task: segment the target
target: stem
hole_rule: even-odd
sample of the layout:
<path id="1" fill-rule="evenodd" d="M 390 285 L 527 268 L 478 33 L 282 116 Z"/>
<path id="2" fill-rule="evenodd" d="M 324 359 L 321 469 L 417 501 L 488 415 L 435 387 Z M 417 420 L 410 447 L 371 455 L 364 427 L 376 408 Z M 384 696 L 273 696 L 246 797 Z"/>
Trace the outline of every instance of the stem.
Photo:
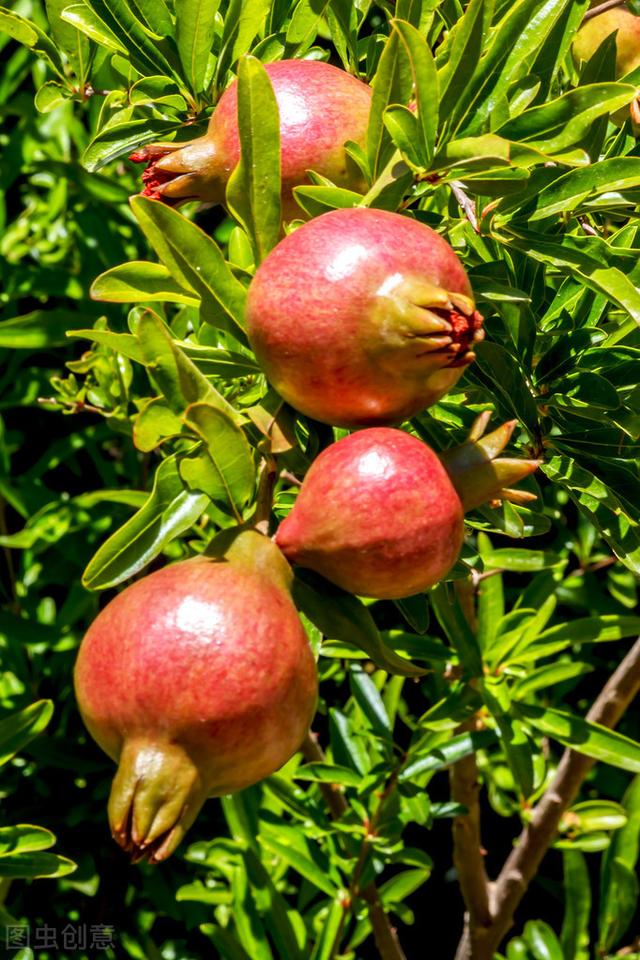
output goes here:
<path id="1" fill-rule="evenodd" d="M 486 871 L 481 833 L 480 782 L 475 752 L 452 765 L 449 775 L 452 801 L 465 805 L 467 812 L 454 818 L 452 827 L 453 839 L 453 858 L 461 893 L 466 907 L 465 928 L 474 943 L 476 928 L 484 929 L 491 924 L 490 895 L 490 882 Z M 477 631 L 475 603 L 475 582 L 470 580 L 455 582 L 455 591 L 463 613 L 472 630 Z M 472 718 L 457 728 L 460 733 L 475 729 L 477 720 Z"/>
<path id="2" fill-rule="evenodd" d="M 367 902 L 369 917 L 378 951 L 382 960 L 406 960 L 395 929 L 391 924 L 382 904 L 375 883 L 371 883 L 362 891 L 358 890 L 358 884 L 369 848 L 369 841 L 366 837 L 362 844 L 352 878 L 350 889 L 353 896 L 358 895 Z M 341 791 L 332 784 L 323 782 L 319 785 L 333 819 L 337 819 L 349 810 L 347 801 Z M 326 757 L 314 733 L 309 731 L 301 748 L 304 757 L 307 762 L 326 762 Z M 396 771 L 385 788 L 369 828 L 373 830 L 386 800 L 396 786 L 398 770 Z M 347 914 L 347 907 L 334 942 L 334 953 L 338 946 Z"/>
<path id="3" fill-rule="evenodd" d="M 480 784 L 475 754 L 473 753 L 454 764 L 450 770 L 451 797 L 454 802 L 463 804 L 468 812 L 453 819 L 453 859 L 461 892 L 465 903 L 467 914 L 465 921 L 472 932 L 477 927 L 489 927 L 491 922 L 490 900 L 489 896 L 490 886 L 484 860 L 484 850 L 481 837 Z M 458 727 L 457 734 L 475 729 L 475 720 L 470 720 Z"/>
<path id="4" fill-rule="evenodd" d="M 277 470 L 274 458 L 267 455 L 263 460 L 259 471 L 256 507 L 252 522 L 254 529 L 260 533 L 268 536 L 269 530 L 274 490 L 277 479 Z"/>
<path id="5" fill-rule="evenodd" d="M 626 0 L 604 0 L 604 2 L 586 12 L 583 19 L 583 23 L 610 9 L 622 6 L 626 6 Z"/>
<path id="6" fill-rule="evenodd" d="M 536 807 L 531 820 L 524 828 L 513 850 L 504 865 L 493 890 L 491 926 L 484 929 L 478 927 L 473 933 L 467 928 L 458 948 L 457 960 L 491 960 L 501 941 L 512 925 L 514 913 L 525 894 L 556 834 L 561 818 L 576 797 L 595 760 L 566 748 L 551 784 Z M 586 716 L 589 721 L 610 728 L 615 727 L 640 689 L 640 637 L 607 682 Z"/>
<path id="7" fill-rule="evenodd" d="M 480 234 L 480 231 L 474 205 L 467 195 L 462 185 L 459 181 L 450 181 L 449 185 L 459 205 L 475 232 Z"/>

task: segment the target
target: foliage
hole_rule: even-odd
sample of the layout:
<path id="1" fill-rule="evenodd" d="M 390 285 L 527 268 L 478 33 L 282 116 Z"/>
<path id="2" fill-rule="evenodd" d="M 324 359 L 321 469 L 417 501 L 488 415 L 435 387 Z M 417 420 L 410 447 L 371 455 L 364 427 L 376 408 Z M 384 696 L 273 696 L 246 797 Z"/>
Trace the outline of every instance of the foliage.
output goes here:
<path id="1" fill-rule="evenodd" d="M 114 925 L 119 956 L 297 958 L 361 957 L 373 950 L 366 894 L 374 882 L 406 948 L 440 925 L 438 910 L 451 914 L 449 822 L 466 811 L 447 794 L 445 769 L 474 754 L 486 789 L 488 866 L 496 872 L 515 832 L 548 787 L 564 745 L 599 760 L 579 800 L 565 814 L 540 880 L 519 914 L 505 957 L 571 959 L 612 954 L 630 942 L 637 902 L 640 730 L 631 716 L 617 733 L 584 719 L 588 706 L 640 630 L 636 599 L 640 554 L 638 472 L 640 351 L 639 160 L 630 121 L 616 128 L 608 116 L 633 101 L 639 76 L 614 80 L 614 47 L 607 43 L 579 70 L 569 47 L 588 0 L 398 0 L 397 4 L 238 1 L 18 0 L 0 13 L 2 144 L 0 519 L 7 607 L 0 617 L 2 737 L 37 697 L 56 702 L 46 735 L 11 743 L 3 772 L 0 877 L 58 876 L 2 888 L 7 914 L 35 930 L 72 922 Z M 407 601 L 371 603 L 341 594 L 317 578 L 299 577 L 295 596 L 319 659 L 321 698 L 316 725 L 326 755 L 299 757 L 259 786 L 208 805 L 181 852 L 162 868 L 129 867 L 106 835 L 104 808 L 113 769 L 82 730 L 70 692 L 76 647 L 102 596 L 146 568 L 203 551 L 215 532 L 254 517 L 259 464 L 278 462 L 273 516 L 280 520 L 292 506 L 298 479 L 321 448 L 340 435 L 284 406 L 258 368 L 244 335 L 243 306 L 250 275 L 278 237 L 278 151 L 254 148 L 261 129 L 277 129 L 272 91 L 259 62 L 302 56 L 335 60 L 374 85 L 366 151 L 352 149 L 370 184 L 364 199 L 316 178 L 296 191 L 302 217 L 353 204 L 407 211 L 446 236 L 466 264 L 488 336 L 457 390 L 405 426 L 439 450 L 461 443 L 479 412 L 518 420 L 512 451 L 545 461 L 527 487 L 539 497 L 534 503 L 489 505 L 468 514 L 466 546 L 449 582 Z M 125 156 L 142 143 L 200 132 L 219 93 L 240 73 L 242 160 L 228 187 L 230 215 L 191 204 L 178 211 L 135 194 L 138 174 Z M 463 921 L 460 917 L 442 937 L 441 956 L 452 956 Z M 79 868 L 65 877 L 70 861 L 44 851 L 54 840 Z M 36 818 L 45 827 L 3 825 Z M 326 799 L 346 808 L 334 819 Z"/>

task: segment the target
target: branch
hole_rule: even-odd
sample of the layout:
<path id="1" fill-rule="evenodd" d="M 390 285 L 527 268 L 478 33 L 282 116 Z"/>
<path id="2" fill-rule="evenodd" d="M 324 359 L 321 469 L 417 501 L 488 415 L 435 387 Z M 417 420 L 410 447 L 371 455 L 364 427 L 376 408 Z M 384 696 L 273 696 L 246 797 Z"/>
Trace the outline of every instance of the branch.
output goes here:
<path id="1" fill-rule="evenodd" d="M 545 854 L 555 838 L 561 817 L 575 799 L 595 760 L 567 748 L 564 753 L 553 780 L 534 811 L 531 821 L 523 830 L 494 887 L 492 909 L 492 921 L 490 927 L 476 930 L 476 942 L 472 944 L 470 932 L 466 932 L 458 949 L 457 960 L 491 960 L 501 941 L 512 925 L 514 913 L 533 879 Z M 589 721 L 610 728 L 615 727 L 640 689 L 640 637 L 627 654 L 604 687 L 587 715 Z"/>
<path id="2" fill-rule="evenodd" d="M 452 800 L 465 806 L 468 812 L 453 819 L 453 859 L 460 888 L 467 911 L 465 922 L 472 934 L 476 927 L 485 928 L 491 925 L 491 916 L 489 895 L 490 887 L 484 861 L 484 853 L 481 837 L 481 820 L 479 799 L 480 785 L 475 752 L 453 764 L 449 774 Z M 475 728 L 475 721 L 471 720 L 459 727 L 456 732 L 461 733 Z"/>
<path id="3" fill-rule="evenodd" d="M 586 12 L 583 18 L 583 23 L 601 14 L 610 9 L 622 6 L 626 6 L 626 0 L 604 0 L 604 2 Z"/>
<path id="4" fill-rule="evenodd" d="M 449 185 L 459 205 L 475 232 L 480 234 L 480 231 L 474 205 L 467 195 L 462 185 L 459 181 L 450 181 Z"/>
<path id="5" fill-rule="evenodd" d="M 382 960 L 406 960 L 395 929 L 391 924 L 382 904 L 376 886 L 373 882 L 358 893 L 367 902 L 369 917 L 378 951 Z M 319 786 L 332 816 L 336 820 L 348 810 L 348 804 L 342 792 L 331 783 L 321 782 Z M 326 762 L 326 757 L 313 732 L 309 731 L 301 748 L 304 757 L 307 762 Z M 365 860 L 368 847 L 366 839 L 362 846 L 352 884 L 356 888 Z M 380 802 L 379 811 L 384 801 Z"/>

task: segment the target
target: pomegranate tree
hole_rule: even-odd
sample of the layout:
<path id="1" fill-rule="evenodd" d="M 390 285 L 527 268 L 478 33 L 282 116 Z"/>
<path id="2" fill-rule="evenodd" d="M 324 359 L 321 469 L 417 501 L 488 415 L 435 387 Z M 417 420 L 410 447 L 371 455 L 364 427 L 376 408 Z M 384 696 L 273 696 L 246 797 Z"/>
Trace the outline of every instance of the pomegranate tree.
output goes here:
<path id="1" fill-rule="evenodd" d="M 355 208 L 337 210 L 321 215 L 285 238 L 264 260 L 253 279 L 249 293 L 247 313 L 248 331 L 252 346 L 271 383 L 290 404 L 308 416 L 333 425 L 349 427 L 397 424 L 434 403 L 454 386 L 474 356 L 473 345 L 482 338 L 482 318 L 476 310 L 468 277 L 451 246 L 433 230 L 410 217 L 379 210 Z"/>
<path id="2" fill-rule="evenodd" d="M 315 709 L 316 675 L 314 658 L 289 593 L 291 570 L 271 542 L 257 533 L 248 530 L 237 537 L 221 558 L 198 557 L 168 566 L 131 584 L 105 607 L 89 629 L 81 645 L 75 671 L 76 696 L 85 724 L 98 744 L 118 765 L 109 800 L 109 818 L 114 839 L 134 858 L 156 862 L 168 858 L 194 820 L 206 798 L 237 791 L 273 773 L 294 754 L 306 734 Z"/>
<path id="3" fill-rule="evenodd" d="M 282 196 L 282 213 L 285 218 L 304 216 L 291 193 L 294 187 L 308 182 L 308 171 L 313 170 L 340 186 L 360 191 L 365 189 L 362 173 L 344 149 L 348 140 L 364 145 L 371 99 L 371 88 L 343 70 L 321 61 L 285 60 L 264 65 L 274 90 L 280 117 Z M 240 145 L 237 118 L 237 79 L 222 95 L 212 115 L 206 135 L 186 143 L 159 143 L 146 146 L 130 155 L 133 161 L 148 163 L 143 175 L 144 195 L 171 203 L 195 199 L 223 204 L 227 182 L 240 157 Z"/>

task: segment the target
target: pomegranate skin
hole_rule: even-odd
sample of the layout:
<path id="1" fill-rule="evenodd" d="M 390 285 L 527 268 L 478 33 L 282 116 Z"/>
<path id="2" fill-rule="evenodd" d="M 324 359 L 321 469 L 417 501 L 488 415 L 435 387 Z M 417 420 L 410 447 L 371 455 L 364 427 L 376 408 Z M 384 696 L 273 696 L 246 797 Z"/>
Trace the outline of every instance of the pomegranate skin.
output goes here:
<path id="1" fill-rule="evenodd" d="M 448 474 L 435 453 L 423 442 L 401 431 L 389 428 L 370 428 L 347 436 L 324 450 L 315 460 L 306 476 L 292 511 L 278 528 L 275 541 L 289 561 L 314 570 L 349 592 L 379 599 L 399 599 L 425 590 L 444 577 L 456 561 L 463 539 L 463 506 Z"/>
<path id="2" fill-rule="evenodd" d="M 315 662 L 287 587 L 259 567 L 251 568 L 236 563 L 194 558 L 162 569 L 130 585 L 103 609 L 83 639 L 74 671 L 77 702 L 88 730 L 103 750 L 119 764 L 110 799 L 110 820 L 115 839 L 137 859 L 143 855 L 158 861 L 170 855 L 207 797 L 237 791 L 267 776 L 284 764 L 300 746 L 314 714 L 317 691 Z"/>
<path id="3" fill-rule="evenodd" d="M 351 140 L 364 147 L 372 93 L 369 86 L 341 69 L 321 61 L 285 60 L 264 65 L 274 90 L 280 115 L 282 192 L 282 214 L 285 219 L 306 216 L 293 197 L 293 187 L 309 182 L 307 171 L 313 170 L 340 186 L 362 192 L 367 188 L 361 173 L 344 149 L 345 142 Z M 153 144 L 133 153 L 132 160 L 151 163 L 143 175 L 144 195 L 172 203 L 193 199 L 223 203 L 227 180 L 241 156 L 237 118 L 237 84 L 235 80 L 221 97 L 211 117 L 206 135 L 187 144 Z"/>
<path id="4" fill-rule="evenodd" d="M 467 275 L 451 246 L 429 227 L 399 214 L 364 208 L 333 210 L 305 224 L 281 241 L 260 265 L 248 291 L 247 330 L 253 349 L 269 380 L 284 399 L 301 412 L 325 423 L 348 427 L 398 424 L 434 403 L 458 381 L 466 365 L 474 359 L 472 344 L 482 338 L 482 317 L 476 311 Z"/>
<path id="5" fill-rule="evenodd" d="M 589 60 L 601 44 L 610 35 L 616 32 L 616 79 L 622 77 L 640 65 L 640 17 L 633 14 L 625 7 L 621 6 L 606 11 L 588 20 L 580 27 L 573 44 L 573 53 L 576 63 Z"/>

